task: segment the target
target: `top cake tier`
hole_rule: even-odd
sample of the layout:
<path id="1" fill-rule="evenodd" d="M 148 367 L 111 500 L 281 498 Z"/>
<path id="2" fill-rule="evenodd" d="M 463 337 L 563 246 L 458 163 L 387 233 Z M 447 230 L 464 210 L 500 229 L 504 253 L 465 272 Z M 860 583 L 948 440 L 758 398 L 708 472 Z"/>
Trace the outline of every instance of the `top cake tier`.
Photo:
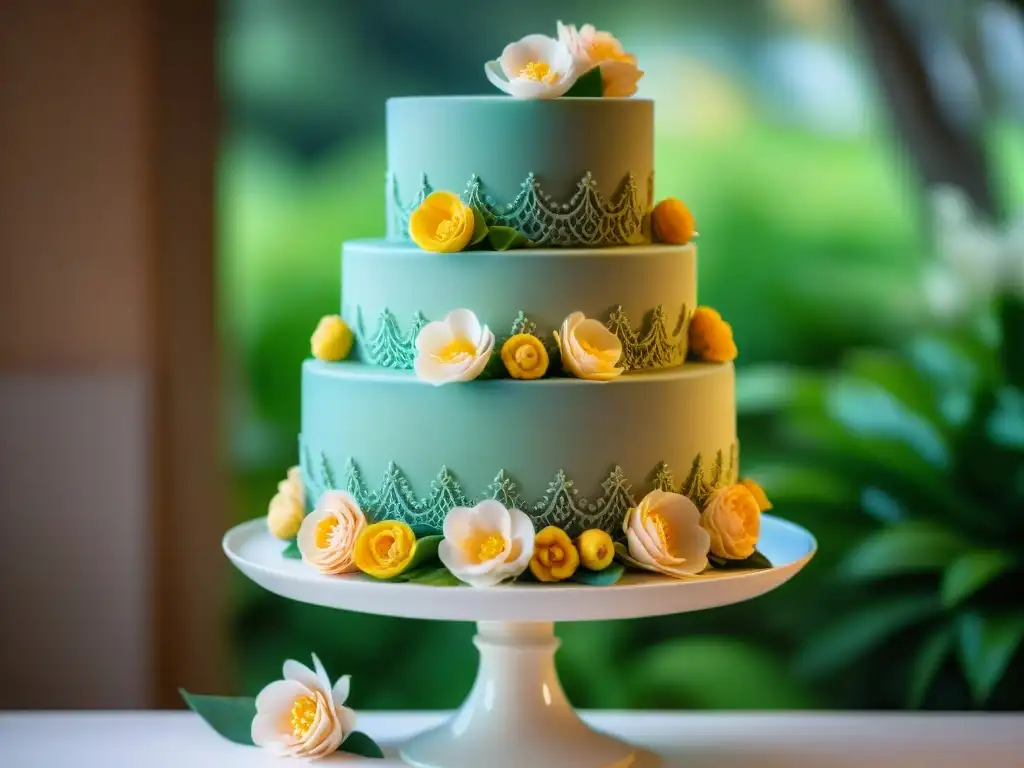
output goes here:
<path id="1" fill-rule="evenodd" d="M 409 215 L 433 189 L 461 193 L 463 200 L 482 212 L 489 225 L 512 226 L 539 246 L 604 247 L 650 243 L 649 217 L 653 202 L 653 101 L 631 98 L 514 99 L 500 96 L 396 97 L 387 101 L 387 236 L 391 241 L 408 241 Z"/>

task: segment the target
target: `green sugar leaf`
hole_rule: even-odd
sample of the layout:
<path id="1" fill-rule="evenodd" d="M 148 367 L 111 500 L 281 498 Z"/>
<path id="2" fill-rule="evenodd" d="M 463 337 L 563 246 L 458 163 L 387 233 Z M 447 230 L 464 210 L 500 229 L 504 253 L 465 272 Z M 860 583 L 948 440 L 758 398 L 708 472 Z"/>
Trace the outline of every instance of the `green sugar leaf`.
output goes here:
<path id="1" fill-rule="evenodd" d="M 717 569 L 769 569 L 773 567 L 770 561 L 760 552 L 755 550 L 753 554 L 747 558 L 739 560 L 722 558 L 709 554 L 708 559 L 712 566 Z"/>
<path id="2" fill-rule="evenodd" d="M 488 237 L 489 228 L 483 215 L 476 207 L 473 207 L 474 223 L 474 227 L 473 234 L 467 247 L 471 248 L 480 244 Z"/>
<path id="3" fill-rule="evenodd" d="M 291 539 L 282 552 L 282 557 L 293 559 L 301 559 L 302 556 L 297 543 L 297 539 Z"/>
<path id="4" fill-rule="evenodd" d="M 233 743 L 252 746 L 251 726 L 256 713 L 255 699 L 250 697 L 237 697 L 202 695 L 192 694 L 183 689 L 179 689 L 179 693 L 190 709 L 198 715 L 220 735 Z"/>
<path id="5" fill-rule="evenodd" d="M 563 96 L 566 97 L 599 97 L 603 96 L 603 84 L 600 67 L 594 67 L 579 77 L 573 85 Z"/>
<path id="6" fill-rule="evenodd" d="M 590 586 L 609 586 L 618 582 L 622 577 L 625 571 L 625 566 L 620 562 L 613 562 L 604 569 L 599 571 L 595 571 L 581 566 L 575 572 L 570 580 L 574 582 L 584 584 Z"/>
<path id="7" fill-rule="evenodd" d="M 345 738 L 340 747 L 339 751 L 346 753 L 368 758 L 374 758 L 379 759 L 385 756 L 380 746 L 370 737 L 366 734 L 359 731 L 354 731 Z"/>
<path id="8" fill-rule="evenodd" d="M 512 227 L 502 226 L 491 226 L 488 232 L 488 241 L 494 251 L 504 251 L 517 248 L 527 247 L 530 243 L 529 239 Z"/>

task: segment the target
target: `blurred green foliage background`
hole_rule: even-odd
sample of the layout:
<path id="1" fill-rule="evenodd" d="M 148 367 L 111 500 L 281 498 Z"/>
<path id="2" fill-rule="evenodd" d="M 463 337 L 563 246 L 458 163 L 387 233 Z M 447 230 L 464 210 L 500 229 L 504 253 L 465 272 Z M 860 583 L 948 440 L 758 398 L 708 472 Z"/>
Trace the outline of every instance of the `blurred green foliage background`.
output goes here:
<path id="1" fill-rule="evenodd" d="M 223 0 L 220 57 L 226 123 L 219 171 L 220 315 L 229 376 L 224 401 L 231 439 L 235 515 L 241 520 L 263 514 L 276 483 L 296 460 L 300 370 L 316 320 L 339 307 L 341 242 L 384 232 L 383 100 L 392 95 L 489 92 L 481 64 L 523 33 L 553 30 L 556 18 L 613 30 L 647 70 L 639 94 L 656 99 L 657 195 L 682 197 L 694 211 L 700 233 L 700 297 L 731 320 L 737 335 L 743 473 L 761 480 L 781 513 L 816 533 L 821 554 L 786 588 L 750 603 L 701 614 L 632 621 L 562 625 L 559 668 L 570 699 L 584 707 L 788 708 L 972 707 L 1022 708 L 1024 675 L 1017 652 L 1024 629 L 1020 563 L 1024 551 L 1024 419 L 1011 423 L 1003 444 L 976 428 L 1014 382 L 1002 365 L 1010 327 L 1024 340 L 1011 306 L 980 337 L 930 324 L 921 280 L 935 252 L 928 199 L 909 136 L 890 120 L 893 93 L 877 85 L 878 64 L 857 30 L 857 5 L 832 0 L 595 2 L 523 0 L 513 6 L 454 1 L 441 16 L 429 3 Z M 468 690 L 475 668 L 470 625 L 418 622 L 336 612 L 286 602 L 236 578 L 231 619 L 240 687 L 251 693 L 277 675 L 282 659 L 319 653 L 333 673 L 372 669 L 353 690 L 354 706 L 368 708 L 454 707 Z M 1014 4 L 928 2 L 902 3 L 949 120 L 967 126 L 982 150 L 998 212 L 1024 202 L 1024 94 L 1000 73 L 1024 62 L 1024 23 L 1008 37 Z M 945 396 L 951 370 L 976 372 L 961 394 L 979 416 L 948 423 L 937 403 Z M 970 591 L 950 600 L 947 570 L 969 554 Z M 927 416 L 947 460 L 929 461 L 915 417 Z M 942 501 L 963 506 L 960 515 L 939 514 Z M 879 411 L 895 415 L 879 428 Z"/>

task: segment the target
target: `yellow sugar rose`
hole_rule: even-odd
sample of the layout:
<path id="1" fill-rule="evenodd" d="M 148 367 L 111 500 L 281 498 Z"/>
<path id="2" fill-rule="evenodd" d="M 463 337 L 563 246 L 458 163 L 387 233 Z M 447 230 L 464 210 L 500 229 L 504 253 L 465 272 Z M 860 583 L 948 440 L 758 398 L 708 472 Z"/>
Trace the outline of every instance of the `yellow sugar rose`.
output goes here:
<path id="1" fill-rule="evenodd" d="M 411 563 L 415 551 L 416 537 L 409 525 L 400 521 L 387 520 L 372 524 L 363 529 L 356 541 L 354 556 L 356 567 L 365 573 L 378 579 L 387 579 L 401 574 Z"/>
<path id="2" fill-rule="evenodd" d="M 278 482 L 278 491 L 271 500 L 268 507 L 267 521 L 269 530 L 273 536 L 283 539 L 295 539 L 305 515 L 305 492 L 299 466 L 293 466 L 288 470 L 286 479 Z"/>
<path id="3" fill-rule="evenodd" d="M 580 562 L 579 554 L 568 535 L 557 526 L 548 526 L 536 534 L 534 541 L 534 552 L 529 564 L 530 570 L 540 582 L 554 582 L 570 578 L 575 572 Z"/>
<path id="4" fill-rule="evenodd" d="M 412 213 L 409 222 L 409 231 L 411 239 L 422 249 L 434 252 L 457 252 L 463 250 L 471 240 L 475 224 L 473 209 L 461 201 L 457 194 L 445 191 L 435 191 L 428 195 Z"/>
<path id="5" fill-rule="evenodd" d="M 549 356 L 541 340 L 532 334 L 520 333 L 511 337 L 503 344 L 500 352 L 502 361 L 512 378 L 525 380 L 541 378 L 546 372 L 549 364 Z"/>
<path id="6" fill-rule="evenodd" d="M 705 361 L 714 362 L 728 362 L 734 360 L 738 353 L 733 337 L 732 325 L 723 320 L 717 311 L 709 307 L 698 307 L 691 320 L 688 333 L 690 351 Z"/>
<path id="7" fill-rule="evenodd" d="M 345 359 L 351 350 L 353 342 L 353 332 L 346 322 L 338 315 L 329 315 L 321 319 L 310 340 L 312 355 L 318 360 L 333 362 Z"/>
<path id="8" fill-rule="evenodd" d="M 740 485 L 744 486 L 754 497 L 758 504 L 759 509 L 763 512 L 772 509 L 772 504 L 759 484 L 753 480 L 748 478 L 740 481 Z"/>
<path id="9" fill-rule="evenodd" d="M 701 525 L 710 535 L 711 542 L 710 549 L 713 554 L 721 558 L 737 560 L 745 559 L 753 554 L 759 537 L 761 511 L 754 495 L 743 484 L 734 484 L 718 491 L 711 496 L 701 516 Z"/>
<path id="10" fill-rule="evenodd" d="M 599 571 L 608 567 L 614 559 L 614 544 L 609 533 L 599 529 L 591 529 L 583 532 L 578 538 L 575 543 L 580 556 L 581 565 L 590 570 Z"/>
<path id="11" fill-rule="evenodd" d="M 660 242 L 672 244 L 687 244 L 695 234 L 695 223 L 691 212 L 683 202 L 676 198 L 669 197 L 659 202 L 652 211 L 651 219 L 655 238 Z"/>

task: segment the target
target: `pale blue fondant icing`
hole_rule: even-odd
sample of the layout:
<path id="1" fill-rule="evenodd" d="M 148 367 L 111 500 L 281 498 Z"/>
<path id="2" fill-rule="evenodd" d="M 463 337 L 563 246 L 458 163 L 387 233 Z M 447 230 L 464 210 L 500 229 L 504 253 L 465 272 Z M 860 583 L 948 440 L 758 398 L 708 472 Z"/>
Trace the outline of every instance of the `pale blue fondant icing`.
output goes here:
<path id="1" fill-rule="evenodd" d="M 357 240 L 344 243 L 342 261 L 342 315 L 357 332 L 356 358 L 388 367 L 410 368 L 411 343 L 423 321 L 441 319 L 454 308 L 470 308 L 498 337 L 509 333 L 513 322 L 523 313 L 534 325 L 535 333 L 547 340 L 571 312 L 578 311 L 607 323 L 624 343 L 624 363 L 629 369 L 667 367 L 680 364 L 685 356 L 685 318 L 697 305 L 696 246 L 650 245 L 608 249 L 529 249 L 504 252 L 472 251 L 448 254 L 426 253 L 411 245 L 377 240 Z M 382 354 L 375 354 L 372 342 L 383 330 L 389 341 Z"/>
<path id="2" fill-rule="evenodd" d="M 407 240 L 405 228 L 409 212 L 429 189 L 446 190 L 473 197 L 472 187 L 478 186 L 476 197 L 498 220 L 502 211 L 516 210 L 512 223 L 534 240 L 563 245 L 612 245 L 649 240 L 645 218 L 653 206 L 653 101 L 642 99 L 579 98 L 546 100 L 519 100 L 501 96 L 396 97 L 387 101 L 387 236 L 393 240 Z M 623 220 L 623 226 L 609 226 L 608 221 L 620 218 L 624 205 L 640 214 L 639 228 Z M 570 223 L 555 221 L 556 206 L 580 210 Z"/>
<path id="3" fill-rule="evenodd" d="M 695 476 L 695 459 L 703 458 L 700 488 L 736 478 L 734 372 L 731 364 L 694 364 L 667 371 L 629 374 L 607 384 L 570 379 L 473 382 L 433 388 L 408 372 L 387 370 L 355 362 L 327 363 L 308 359 L 303 365 L 301 457 L 314 496 L 327 485 L 353 490 L 375 518 L 397 516 L 415 523 L 437 524 L 438 509 L 453 501 L 469 502 L 493 496 L 520 501 L 538 521 L 559 524 L 571 530 L 598 525 L 612 531 L 624 500 L 640 498 L 653 487 L 688 490 L 680 487 Z"/>

